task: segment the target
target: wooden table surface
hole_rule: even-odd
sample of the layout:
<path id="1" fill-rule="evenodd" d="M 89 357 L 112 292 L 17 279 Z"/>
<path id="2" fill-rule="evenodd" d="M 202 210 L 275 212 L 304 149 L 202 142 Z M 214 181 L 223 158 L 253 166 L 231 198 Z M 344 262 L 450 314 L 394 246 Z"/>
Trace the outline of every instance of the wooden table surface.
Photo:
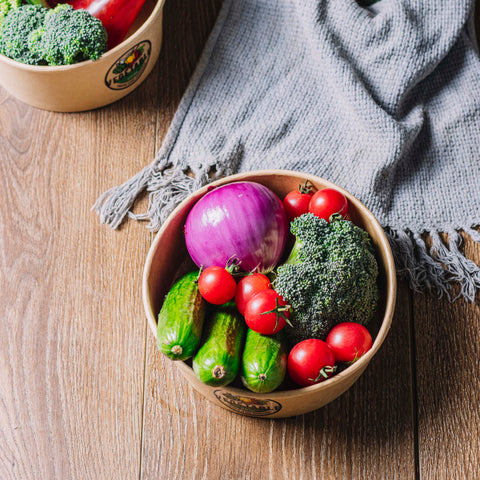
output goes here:
<path id="1" fill-rule="evenodd" d="M 294 418 L 271 420 L 242 417 L 208 403 L 185 382 L 173 364 L 160 356 L 147 325 L 141 299 L 142 268 L 153 236 L 143 224 L 128 220 L 118 232 L 100 224 L 91 208 L 100 193 L 120 183 L 151 162 L 162 141 L 220 7 L 220 0 L 169 0 L 165 8 L 165 41 L 158 64 L 143 86 L 122 101 L 99 110 L 76 114 L 51 113 L 25 106 L 0 88 L 0 254 L 1 321 L 0 328 L 0 480 L 267 479 L 480 479 L 480 303 L 450 302 L 428 295 L 414 294 L 400 281 L 395 317 L 387 340 L 360 380 L 338 400 L 315 412 Z M 480 247 L 467 239 L 464 246 L 467 256 L 480 264 Z M 139 211 L 147 206 L 144 198 Z"/>

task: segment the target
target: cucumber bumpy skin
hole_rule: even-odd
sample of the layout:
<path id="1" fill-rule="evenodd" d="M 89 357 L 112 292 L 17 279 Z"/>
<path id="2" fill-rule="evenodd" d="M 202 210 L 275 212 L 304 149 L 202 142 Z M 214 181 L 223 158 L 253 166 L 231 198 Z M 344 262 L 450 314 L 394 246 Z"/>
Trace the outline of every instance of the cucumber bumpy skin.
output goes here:
<path id="1" fill-rule="evenodd" d="M 245 346 L 242 359 L 242 371 L 241 380 L 245 387 L 254 392 L 259 393 L 268 393 L 274 391 L 283 382 L 286 373 L 287 355 L 286 342 L 282 333 L 270 336 L 263 335 L 252 330 L 248 329 L 245 342 Z"/>
<path id="2" fill-rule="evenodd" d="M 166 297 L 158 316 L 157 335 L 157 345 L 160 351 L 172 360 L 185 360 L 189 358 L 195 353 L 201 338 L 206 309 L 206 302 L 201 296 L 198 289 L 198 271 L 188 273 L 179 279 L 172 287 Z"/>
<path id="3" fill-rule="evenodd" d="M 207 384 L 213 386 L 224 386 L 233 381 L 239 371 L 244 338 L 246 327 L 243 317 L 232 307 L 227 304 L 213 309 L 207 319 L 204 340 L 198 351 L 194 356 L 192 364 L 194 372 L 198 379 Z"/>

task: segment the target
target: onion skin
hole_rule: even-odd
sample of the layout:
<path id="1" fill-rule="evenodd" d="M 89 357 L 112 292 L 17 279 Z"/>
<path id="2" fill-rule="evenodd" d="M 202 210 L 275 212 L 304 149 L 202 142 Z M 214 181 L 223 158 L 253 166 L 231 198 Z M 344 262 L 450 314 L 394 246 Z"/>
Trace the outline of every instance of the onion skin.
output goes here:
<path id="1" fill-rule="evenodd" d="M 273 191 L 259 183 L 245 181 L 231 183 L 215 188 L 204 195 L 193 207 L 189 213 L 185 225 L 185 238 L 187 249 L 196 266 L 205 268 L 215 265 L 224 267 L 235 258 L 241 271 L 267 273 L 276 266 L 283 254 L 289 231 L 289 225 L 282 202 Z"/>

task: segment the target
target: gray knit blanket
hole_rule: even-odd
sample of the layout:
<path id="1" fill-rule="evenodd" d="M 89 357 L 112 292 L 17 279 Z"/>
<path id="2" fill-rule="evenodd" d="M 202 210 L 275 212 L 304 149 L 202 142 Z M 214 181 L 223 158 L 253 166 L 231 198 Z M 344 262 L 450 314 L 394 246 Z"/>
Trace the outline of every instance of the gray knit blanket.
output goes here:
<path id="1" fill-rule="evenodd" d="M 352 0 L 225 0 L 204 52 L 156 158 L 133 178 L 103 194 L 95 206 L 102 222 L 117 228 L 127 216 L 149 222 L 148 226 L 155 232 L 181 199 L 212 180 L 230 174 L 268 168 L 304 171 L 332 181 L 358 197 L 376 216 L 390 238 L 399 274 L 407 278 L 413 290 L 431 290 L 450 297 L 451 284 L 460 284 L 459 294 L 471 302 L 480 286 L 480 268 L 462 252 L 462 234 L 480 242 L 480 202 L 480 65 L 472 23 L 474 0 L 381 0 L 368 8 Z M 135 216 L 131 210 L 140 192 L 151 193 L 147 213 Z"/>

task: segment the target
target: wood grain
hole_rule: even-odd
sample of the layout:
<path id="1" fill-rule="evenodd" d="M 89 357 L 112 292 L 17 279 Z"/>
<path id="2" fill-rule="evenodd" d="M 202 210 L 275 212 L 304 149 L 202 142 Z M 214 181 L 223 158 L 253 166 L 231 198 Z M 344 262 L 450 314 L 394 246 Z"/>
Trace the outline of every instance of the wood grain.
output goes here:
<path id="1" fill-rule="evenodd" d="M 414 300 L 415 344 L 415 369 L 418 392 L 419 461 L 423 479 L 447 480 L 480 478 L 480 390 L 479 386 L 480 370 L 480 301 L 470 304 L 460 300 L 451 303 L 445 299 L 441 300 L 432 297 L 416 296 Z M 480 245 L 467 241 L 465 245 L 466 255 L 480 265 Z"/>
<path id="2" fill-rule="evenodd" d="M 140 225 L 128 224 L 121 235 L 101 226 L 90 209 L 99 193 L 133 174 L 155 152 L 153 135 L 155 111 L 148 108 L 157 97 L 153 81 L 135 96 L 108 109 L 76 115 L 53 114 L 29 108 L 2 93 L 0 111 L 2 136 L 1 141 L 1 256 L 2 321 L 0 340 L 1 345 L 0 474 L 1 479 L 44 479 L 135 478 L 139 472 L 146 331 L 140 302 L 140 273 L 150 241 Z M 136 102 L 146 105 L 141 111 L 136 111 Z M 126 121 L 135 110 L 135 121 Z"/>
<path id="3" fill-rule="evenodd" d="M 118 232 L 101 225 L 90 208 L 103 191 L 126 180 L 154 159 L 201 53 L 221 5 L 221 0 L 166 1 L 164 44 L 157 66 L 142 87 L 120 102 L 100 110 L 78 114 L 59 114 L 32 109 L 0 90 L 0 317 L 0 480 L 220 479 L 225 480 L 264 479 L 470 479 L 479 478 L 480 423 L 479 302 L 468 304 L 462 300 L 451 303 L 426 295 L 413 295 L 404 283 L 400 282 L 395 317 L 388 338 L 359 381 L 340 398 L 323 409 L 295 418 L 274 420 L 245 418 L 210 404 L 187 384 L 173 363 L 160 356 L 147 326 L 141 302 L 141 275 L 152 236 L 142 223 L 126 222 Z M 480 264 L 480 247 L 467 238 L 464 246 L 468 257 Z M 146 199 L 135 208 L 143 210 Z"/>

